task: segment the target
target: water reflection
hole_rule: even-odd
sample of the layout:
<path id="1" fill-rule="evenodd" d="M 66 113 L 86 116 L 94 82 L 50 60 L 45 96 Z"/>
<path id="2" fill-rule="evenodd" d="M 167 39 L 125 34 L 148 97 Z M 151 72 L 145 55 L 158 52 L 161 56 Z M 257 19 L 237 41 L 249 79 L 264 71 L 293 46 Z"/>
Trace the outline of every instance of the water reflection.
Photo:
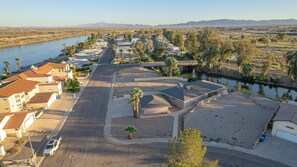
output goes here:
<path id="1" fill-rule="evenodd" d="M 257 94 L 263 96 L 271 98 L 284 99 L 284 100 L 297 101 L 297 92 L 296 90 L 292 90 L 287 88 L 270 86 L 262 84 L 252 83 L 245 83 L 238 80 L 222 77 L 216 76 L 212 76 L 205 74 L 198 74 L 198 78 L 201 80 L 206 80 L 224 85 L 226 85 L 229 89 L 230 90 L 240 90 L 249 93 Z M 184 77 L 190 77 L 186 74 L 183 74 Z"/>

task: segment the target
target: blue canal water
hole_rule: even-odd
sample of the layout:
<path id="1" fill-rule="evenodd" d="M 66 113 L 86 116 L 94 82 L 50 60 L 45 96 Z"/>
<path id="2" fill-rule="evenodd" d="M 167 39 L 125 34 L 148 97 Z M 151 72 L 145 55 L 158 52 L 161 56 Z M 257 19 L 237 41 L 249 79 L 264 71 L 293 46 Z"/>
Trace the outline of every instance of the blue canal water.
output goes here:
<path id="1" fill-rule="evenodd" d="M 3 62 L 6 61 L 10 62 L 10 71 L 16 71 L 17 69 L 17 65 L 15 61 L 15 58 L 19 57 L 22 59 L 21 62 L 21 66 L 26 66 L 34 64 L 42 61 L 47 59 L 56 57 L 60 54 L 62 53 L 63 45 L 63 43 L 66 43 L 66 47 L 74 44 L 77 42 L 81 42 L 87 39 L 87 36 L 81 36 L 79 37 L 74 37 L 62 39 L 51 41 L 33 44 L 26 45 L 0 49 L 0 73 L 2 74 L 4 70 L 4 66 Z"/>

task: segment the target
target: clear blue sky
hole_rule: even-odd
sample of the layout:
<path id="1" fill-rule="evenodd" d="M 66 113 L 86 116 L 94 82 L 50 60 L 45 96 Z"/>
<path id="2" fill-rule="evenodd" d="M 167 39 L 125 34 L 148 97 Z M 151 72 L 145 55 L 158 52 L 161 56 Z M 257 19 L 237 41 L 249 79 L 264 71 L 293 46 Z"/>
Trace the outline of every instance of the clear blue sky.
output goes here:
<path id="1" fill-rule="evenodd" d="M 297 19 L 297 0 L 0 0 L 0 26 L 71 26 L 75 25 L 100 22 L 117 23 L 146 24 L 156 25 L 161 24 L 178 23 L 192 21 L 219 19 L 250 19 L 254 20 L 269 19 L 287 19 L 292 18 Z"/>

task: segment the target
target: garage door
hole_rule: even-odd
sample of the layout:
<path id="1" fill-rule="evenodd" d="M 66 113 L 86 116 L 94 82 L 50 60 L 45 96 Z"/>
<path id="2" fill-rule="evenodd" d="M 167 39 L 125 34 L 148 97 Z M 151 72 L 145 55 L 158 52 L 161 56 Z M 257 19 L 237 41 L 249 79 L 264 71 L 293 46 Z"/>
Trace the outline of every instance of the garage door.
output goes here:
<path id="1" fill-rule="evenodd" d="M 24 125 L 26 130 L 30 127 L 30 124 L 31 126 L 34 122 L 34 118 L 33 115 L 31 116 L 25 121 Z"/>
<path id="2" fill-rule="evenodd" d="M 281 130 L 277 130 L 276 135 L 277 136 L 284 139 L 297 143 L 297 136 L 291 133 L 286 132 Z"/>

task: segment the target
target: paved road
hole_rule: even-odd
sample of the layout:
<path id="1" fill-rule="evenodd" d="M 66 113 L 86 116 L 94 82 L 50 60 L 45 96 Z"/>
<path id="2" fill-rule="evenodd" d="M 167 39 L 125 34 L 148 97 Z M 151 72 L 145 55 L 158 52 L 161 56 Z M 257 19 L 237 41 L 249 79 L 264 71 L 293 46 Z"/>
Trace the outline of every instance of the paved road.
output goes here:
<path id="1" fill-rule="evenodd" d="M 109 48 L 102 57 L 101 62 L 91 79 L 86 89 L 74 107 L 72 112 L 59 134 L 63 136 L 63 141 L 60 148 L 54 156 L 45 158 L 41 165 L 45 167 L 64 167 L 73 166 L 82 167 L 86 166 L 91 167 L 119 167 L 158 166 L 166 166 L 163 161 L 163 155 L 168 145 L 164 143 L 159 143 L 143 145 L 120 146 L 109 143 L 104 138 L 103 133 L 110 89 L 110 85 L 113 73 L 117 70 L 118 67 L 110 65 L 111 57 L 111 49 Z M 213 149 L 209 148 L 209 157 L 212 158 L 219 156 L 223 165 L 242 166 L 242 159 L 234 159 L 234 155 L 230 155 L 228 150 Z M 275 163 L 267 160 L 261 160 L 251 156 L 246 162 L 252 162 L 243 166 L 255 166 L 265 164 L 273 167 Z M 234 153 L 237 155 L 241 156 L 241 154 Z M 215 151 L 215 155 L 211 153 Z"/>

